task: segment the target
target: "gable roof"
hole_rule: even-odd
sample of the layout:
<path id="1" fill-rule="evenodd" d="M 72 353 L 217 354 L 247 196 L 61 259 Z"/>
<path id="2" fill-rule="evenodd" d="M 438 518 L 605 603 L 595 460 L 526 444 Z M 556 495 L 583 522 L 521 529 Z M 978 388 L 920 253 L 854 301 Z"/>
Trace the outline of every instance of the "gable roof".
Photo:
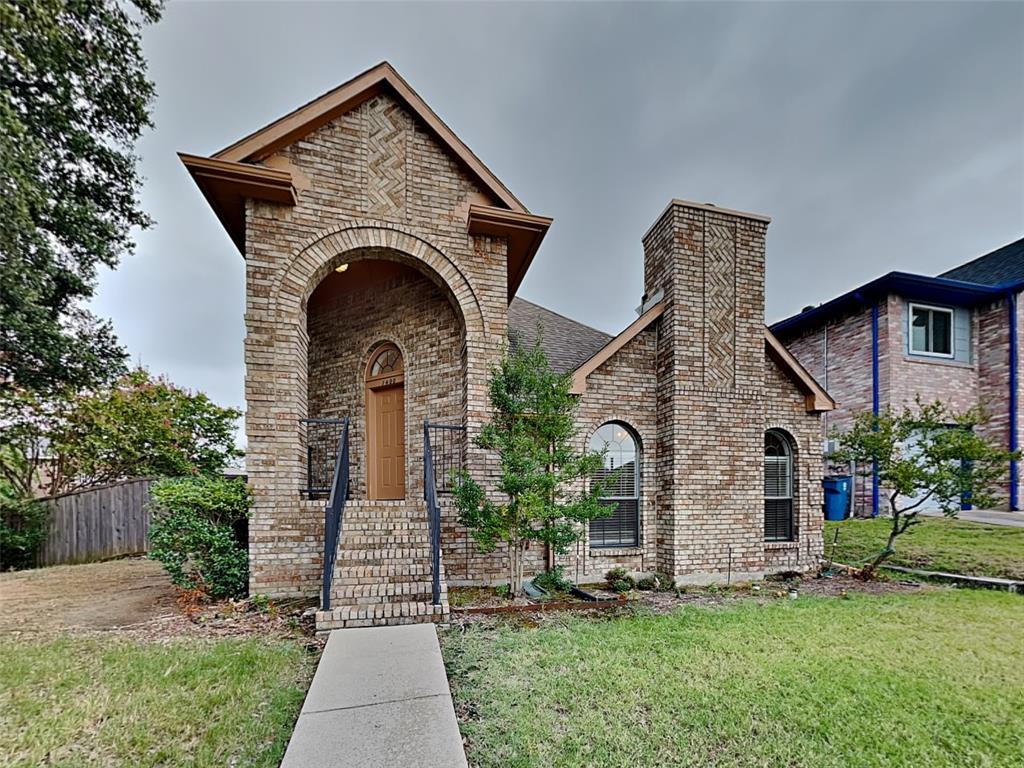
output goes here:
<path id="1" fill-rule="evenodd" d="M 939 277 L 987 285 L 997 285 L 1024 281 L 1024 237 L 1019 239 L 964 264 L 942 273 Z"/>
<path id="2" fill-rule="evenodd" d="M 512 346 L 531 346 L 537 342 L 538 324 L 542 327 L 541 346 L 553 370 L 559 373 L 570 372 L 600 349 L 611 339 L 610 335 L 516 296 L 508 306 L 508 327 Z"/>
<path id="3" fill-rule="evenodd" d="M 527 209 L 512 193 L 455 134 L 397 72 L 388 62 L 384 61 L 216 153 L 213 157 L 223 161 L 252 163 L 261 161 L 381 92 L 386 92 L 395 97 L 427 126 L 432 134 L 501 206 L 519 212 L 528 213 Z"/>
<path id="4" fill-rule="evenodd" d="M 298 189 L 307 185 L 306 180 L 287 167 L 270 167 L 264 164 L 275 153 L 378 94 L 387 93 L 408 109 L 493 201 L 494 205 L 471 205 L 467 221 L 468 232 L 508 238 L 508 298 L 513 297 L 552 221 L 549 217 L 534 216 L 433 111 L 388 62 L 383 62 L 209 157 L 179 153 L 179 157 L 202 192 L 241 253 L 245 253 L 245 199 L 255 199 L 295 206 L 300 196 Z"/>
<path id="5" fill-rule="evenodd" d="M 787 376 L 804 394 L 806 411 L 811 412 L 829 411 L 836 409 L 836 402 L 766 326 L 765 333 L 766 352 L 769 358 L 773 360 Z"/>
<path id="6" fill-rule="evenodd" d="M 573 385 L 571 390 L 572 394 L 583 394 L 587 387 L 587 377 L 663 314 L 664 310 L 664 303 L 659 301 L 642 314 L 618 335 L 612 338 L 576 369 L 573 376 Z"/>

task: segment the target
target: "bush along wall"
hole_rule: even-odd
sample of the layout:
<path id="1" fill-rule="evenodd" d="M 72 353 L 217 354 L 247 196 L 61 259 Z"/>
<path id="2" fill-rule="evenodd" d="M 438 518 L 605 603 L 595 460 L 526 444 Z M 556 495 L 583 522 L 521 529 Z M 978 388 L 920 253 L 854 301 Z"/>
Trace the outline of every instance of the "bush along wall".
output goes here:
<path id="1" fill-rule="evenodd" d="M 236 530 L 242 528 L 249 515 L 250 493 L 244 481 L 217 477 L 193 477 L 162 480 L 154 484 L 151 490 L 153 502 L 153 520 L 150 533 L 150 557 L 160 562 L 176 585 L 185 589 L 199 591 L 215 599 L 245 597 L 248 584 L 248 555 L 245 545 L 238 541 Z"/>

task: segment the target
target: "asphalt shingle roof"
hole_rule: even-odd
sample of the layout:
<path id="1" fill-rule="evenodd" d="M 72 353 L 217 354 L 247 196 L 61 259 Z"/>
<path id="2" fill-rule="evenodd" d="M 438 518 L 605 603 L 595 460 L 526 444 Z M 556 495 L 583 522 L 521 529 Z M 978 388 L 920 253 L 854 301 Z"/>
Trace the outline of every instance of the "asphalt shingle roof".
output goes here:
<path id="1" fill-rule="evenodd" d="M 939 275 L 944 278 L 987 285 L 994 285 L 1024 281 L 1024 237 Z"/>
<path id="2" fill-rule="evenodd" d="M 543 331 L 541 345 L 553 369 L 562 374 L 574 370 L 607 344 L 614 337 L 516 296 L 509 306 L 508 317 L 510 342 L 514 344 L 532 345 L 536 342 L 539 324 Z"/>

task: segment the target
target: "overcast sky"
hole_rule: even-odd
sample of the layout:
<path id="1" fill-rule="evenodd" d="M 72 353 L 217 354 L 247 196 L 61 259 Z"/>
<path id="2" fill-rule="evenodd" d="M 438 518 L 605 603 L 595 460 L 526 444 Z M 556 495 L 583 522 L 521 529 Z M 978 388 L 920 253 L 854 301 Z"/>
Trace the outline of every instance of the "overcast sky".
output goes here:
<path id="1" fill-rule="evenodd" d="M 386 58 L 531 211 L 556 219 L 521 288 L 520 295 L 611 333 L 631 323 L 642 289 L 641 236 L 673 196 L 768 214 L 766 320 L 774 321 L 894 269 L 933 275 L 1024 235 L 1024 3 L 690 4 L 420 4 L 172 3 L 163 20 L 145 34 L 145 51 L 158 89 L 154 129 L 139 145 L 145 182 L 141 203 L 158 224 L 138 237 L 137 253 L 103 278 L 94 309 L 115 322 L 116 331 L 135 359 L 185 386 L 202 389 L 223 404 L 243 404 L 243 261 L 176 157 L 176 151 L 210 154 Z"/>

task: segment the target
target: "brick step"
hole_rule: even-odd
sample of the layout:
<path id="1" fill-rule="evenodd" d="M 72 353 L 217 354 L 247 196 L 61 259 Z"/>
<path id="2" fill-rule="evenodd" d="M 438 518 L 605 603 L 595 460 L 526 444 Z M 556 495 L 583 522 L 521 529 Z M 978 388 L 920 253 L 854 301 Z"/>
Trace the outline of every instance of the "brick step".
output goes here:
<path id="1" fill-rule="evenodd" d="M 430 568 L 416 568 L 416 572 L 403 571 L 398 573 L 385 573 L 367 576 L 364 568 L 357 573 L 352 569 L 341 569 L 330 584 L 339 589 L 349 589 L 360 587 L 383 589 L 383 585 L 393 585 L 388 589 L 404 589 L 404 585 L 430 584 Z"/>
<path id="2" fill-rule="evenodd" d="M 395 581 L 385 580 L 352 584 L 333 584 L 332 599 L 340 603 L 347 602 L 347 598 L 372 597 L 391 597 L 405 595 L 425 594 L 429 596 L 432 590 L 432 585 L 429 580 L 418 579 L 406 581 Z"/>
<path id="3" fill-rule="evenodd" d="M 417 548 L 422 546 L 426 541 L 429 545 L 429 536 L 421 532 L 416 532 L 409 534 L 397 534 L 375 533 L 371 535 L 346 535 L 341 538 L 339 550 L 376 549 Z"/>
<path id="4" fill-rule="evenodd" d="M 339 549 L 337 555 L 337 563 L 355 563 L 365 561 L 407 561 L 426 560 L 430 558 L 431 552 L 429 545 L 410 547 L 355 548 L 350 549 L 343 545 Z"/>
<path id="5" fill-rule="evenodd" d="M 429 526 L 427 522 L 413 521 L 359 521 L 355 522 L 347 520 L 343 522 L 342 531 L 342 536 L 392 532 L 399 533 L 421 533 L 425 535 L 429 532 Z"/>
<path id="6" fill-rule="evenodd" d="M 431 571 L 430 562 L 424 561 L 411 564 L 407 562 L 375 563 L 370 564 L 362 563 L 351 565 L 337 564 L 332 582 L 341 584 L 361 583 L 371 580 L 387 578 L 397 582 L 401 579 L 412 580 L 419 578 L 430 578 Z"/>
<path id="7" fill-rule="evenodd" d="M 415 601 L 358 605 L 351 604 L 335 606 L 329 611 L 318 611 L 316 615 L 316 624 L 318 632 L 342 628 L 436 622 L 446 622 L 451 614 L 446 600 L 442 600 L 442 604 L 436 607 L 428 601 Z"/>
<path id="8" fill-rule="evenodd" d="M 351 508 L 347 506 L 343 514 L 343 522 L 356 521 L 409 520 L 427 521 L 427 510 L 425 506 L 392 507 L 372 508 Z"/>

